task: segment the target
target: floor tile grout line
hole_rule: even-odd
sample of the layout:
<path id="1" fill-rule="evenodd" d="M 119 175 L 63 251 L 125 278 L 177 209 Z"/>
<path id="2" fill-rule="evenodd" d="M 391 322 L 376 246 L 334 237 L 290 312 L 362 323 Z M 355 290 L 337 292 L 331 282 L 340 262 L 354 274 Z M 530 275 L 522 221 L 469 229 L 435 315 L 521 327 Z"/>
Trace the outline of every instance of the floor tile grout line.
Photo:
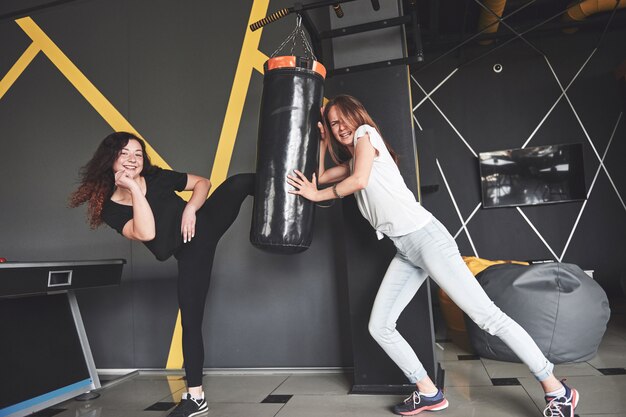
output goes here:
<path id="1" fill-rule="evenodd" d="M 522 383 L 522 381 L 520 381 L 520 385 L 526 394 L 529 398 L 532 403 L 538 410 L 538 411 L 542 412 L 543 410 L 538 406 L 537 405 L 533 399 L 532 395 L 531 394 Z"/>
<path id="2" fill-rule="evenodd" d="M 482 366 L 485 371 L 485 372 L 490 380 L 491 380 L 492 377 L 491 376 L 484 362 L 481 357 L 480 361 Z"/>
<path id="3" fill-rule="evenodd" d="M 271 391 L 269 395 L 274 395 L 275 392 L 292 376 L 294 375 L 292 374 L 288 374 L 290 375 L 286 375 L 284 380 L 275 387 L 274 390 Z M 275 394 L 278 395 L 280 394 Z"/>
<path id="4" fill-rule="evenodd" d="M 276 417 L 283 409 L 287 403 L 283 403 L 276 412 L 273 416 L 274 417 Z"/>

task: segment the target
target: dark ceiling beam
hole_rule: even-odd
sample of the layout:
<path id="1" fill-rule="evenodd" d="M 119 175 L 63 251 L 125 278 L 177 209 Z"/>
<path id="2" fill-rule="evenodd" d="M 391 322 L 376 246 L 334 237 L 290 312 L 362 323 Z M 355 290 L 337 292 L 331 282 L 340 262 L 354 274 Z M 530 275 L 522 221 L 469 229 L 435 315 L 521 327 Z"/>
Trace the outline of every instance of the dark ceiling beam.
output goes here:
<path id="1" fill-rule="evenodd" d="M 411 19 L 410 16 L 401 16 L 393 18 L 385 19 L 377 21 L 360 24 L 348 27 L 340 28 L 332 30 L 320 32 L 319 37 L 322 39 L 330 39 L 343 36 L 391 27 L 410 23 Z"/>

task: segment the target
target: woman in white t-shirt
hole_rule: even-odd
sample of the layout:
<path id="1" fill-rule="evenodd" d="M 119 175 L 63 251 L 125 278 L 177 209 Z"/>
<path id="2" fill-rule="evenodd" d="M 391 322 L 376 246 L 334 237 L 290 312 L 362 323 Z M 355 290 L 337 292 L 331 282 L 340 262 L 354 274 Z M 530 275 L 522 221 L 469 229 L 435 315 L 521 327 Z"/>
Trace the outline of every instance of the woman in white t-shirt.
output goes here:
<path id="1" fill-rule="evenodd" d="M 310 182 L 299 170 L 294 170 L 295 175 L 289 175 L 287 181 L 295 188 L 291 192 L 313 201 L 323 201 L 355 194 L 359 209 L 375 230 L 379 239 L 387 235 L 394 243 L 398 252 L 389 266 L 377 294 L 369 321 L 369 332 L 412 383 L 416 384 L 416 391 L 403 402 L 394 407 L 394 413 L 402 415 L 415 415 L 422 411 L 437 411 L 447 408 L 448 402 L 441 391 L 434 384 L 413 350 L 395 328 L 398 317 L 429 275 L 470 318 L 486 331 L 501 338 L 529 368 L 545 390 L 547 404 L 544 414 L 548 416 L 574 416 L 574 409 L 578 402 L 578 392 L 556 379 L 552 372 L 553 364 L 549 362 L 525 330 L 500 310 L 488 297 L 466 266 L 459 253 L 456 243 L 442 224 L 420 205 L 406 185 L 397 166 L 397 156 L 382 137 L 376 124 L 360 102 L 352 96 L 340 95 L 329 101 L 323 110 L 323 123 L 319 124 L 321 135 L 318 179 L 314 174 Z M 327 150 L 336 166 L 326 169 L 324 162 Z M 318 190 L 317 184 L 335 183 L 332 187 Z"/>

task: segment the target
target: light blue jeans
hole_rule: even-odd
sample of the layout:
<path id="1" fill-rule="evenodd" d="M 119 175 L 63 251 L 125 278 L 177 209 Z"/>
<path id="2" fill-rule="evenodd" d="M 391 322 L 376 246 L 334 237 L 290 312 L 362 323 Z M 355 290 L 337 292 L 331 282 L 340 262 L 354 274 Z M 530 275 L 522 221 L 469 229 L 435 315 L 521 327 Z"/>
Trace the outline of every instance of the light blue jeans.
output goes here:
<path id="1" fill-rule="evenodd" d="M 524 362 L 539 381 L 545 380 L 552 374 L 553 364 L 549 362 L 526 331 L 497 307 L 487 295 L 465 264 L 459 253 L 457 245 L 453 238 L 439 221 L 434 219 L 422 228 L 407 235 L 396 237 L 390 237 L 397 249 L 397 253 L 388 268 L 377 294 L 370 317 L 369 332 L 388 355 L 399 367 L 412 383 L 419 381 L 427 376 L 427 372 L 410 346 L 396 329 L 396 320 L 427 278 L 429 276 L 447 293 L 454 303 L 464 311 L 479 327 L 503 340 L 520 359 Z"/>

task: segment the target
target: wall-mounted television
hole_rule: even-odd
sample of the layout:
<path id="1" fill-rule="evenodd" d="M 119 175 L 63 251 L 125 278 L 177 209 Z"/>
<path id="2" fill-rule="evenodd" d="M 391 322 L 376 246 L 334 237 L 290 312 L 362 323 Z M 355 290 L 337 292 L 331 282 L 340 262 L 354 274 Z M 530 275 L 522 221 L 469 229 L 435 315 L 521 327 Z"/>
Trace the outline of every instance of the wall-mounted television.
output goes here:
<path id="1" fill-rule="evenodd" d="M 586 189 L 583 165 L 583 149 L 581 143 L 531 147 L 479 153 L 479 162 L 482 196 L 482 204 L 484 208 L 522 206 L 557 203 L 584 200 L 586 196 Z"/>

